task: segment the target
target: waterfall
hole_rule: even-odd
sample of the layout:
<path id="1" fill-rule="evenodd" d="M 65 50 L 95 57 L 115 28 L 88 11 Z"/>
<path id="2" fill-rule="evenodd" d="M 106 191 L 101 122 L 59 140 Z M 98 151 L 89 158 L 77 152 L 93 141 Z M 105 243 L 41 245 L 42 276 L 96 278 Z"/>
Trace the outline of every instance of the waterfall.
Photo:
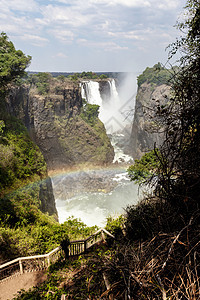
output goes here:
<path id="1" fill-rule="evenodd" d="M 111 95 L 111 99 L 114 99 L 119 101 L 119 97 L 116 87 L 115 81 L 116 80 L 113 79 L 109 80 Z"/>
<path id="2" fill-rule="evenodd" d="M 99 113 L 99 118 L 104 124 L 107 132 L 110 136 L 111 144 L 113 145 L 115 153 L 115 157 L 113 162 L 129 162 L 132 158 L 128 155 L 124 154 L 123 150 L 118 145 L 119 142 L 122 146 L 125 138 L 124 134 L 126 133 L 124 131 L 126 124 L 124 121 L 125 117 L 123 113 L 124 105 L 123 97 L 120 97 L 117 90 L 115 80 L 113 79 L 108 79 L 106 83 L 108 88 L 110 89 L 108 94 L 108 89 L 106 95 L 102 95 L 100 92 L 100 85 L 98 81 L 89 80 L 81 82 L 81 89 L 82 97 L 85 98 L 88 103 L 92 104 L 96 104 L 100 106 Z"/>
<path id="3" fill-rule="evenodd" d="M 81 84 L 81 89 L 82 97 L 85 98 L 88 103 L 92 104 L 96 104 L 100 106 L 101 108 L 102 104 L 102 100 L 99 89 L 99 83 L 95 81 L 90 80 L 88 81 L 83 81 Z"/>
<path id="4" fill-rule="evenodd" d="M 83 81 L 81 84 L 81 89 L 82 97 L 85 98 L 88 103 L 92 104 L 96 104 L 100 106 L 99 112 L 99 116 L 100 120 L 104 123 L 107 133 L 112 133 L 120 129 L 124 125 L 120 126 L 116 126 L 119 121 L 120 123 L 121 117 L 121 115 L 119 119 L 119 114 L 120 100 L 116 87 L 114 79 L 109 79 L 107 81 L 110 87 L 110 95 L 109 99 L 106 100 L 108 101 L 104 101 L 100 93 L 99 85 L 98 81 L 89 80 L 87 81 Z"/>

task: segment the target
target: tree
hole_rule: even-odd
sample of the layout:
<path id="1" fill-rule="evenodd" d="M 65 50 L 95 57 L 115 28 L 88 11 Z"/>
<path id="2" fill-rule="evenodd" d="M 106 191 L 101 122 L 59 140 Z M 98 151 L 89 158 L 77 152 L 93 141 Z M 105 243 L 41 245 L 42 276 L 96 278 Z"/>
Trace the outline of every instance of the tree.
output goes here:
<path id="1" fill-rule="evenodd" d="M 185 36 L 171 45 L 170 56 L 181 50 L 182 55 L 180 61 L 180 65 L 178 73 L 174 74 L 174 80 L 172 86 L 173 91 L 171 100 L 168 106 L 158 110 L 156 117 L 162 116 L 162 122 L 165 128 L 165 138 L 164 142 L 157 153 L 157 157 L 159 164 L 156 190 L 156 195 L 161 199 L 176 207 L 186 218 L 190 218 L 192 212 L 199 208 L 200 180 L 200 86 L 200 3 L 196 0 L 189 0 L 186 7 L 188 11 L 188 18 L 182 23 L 178 24 L 178 28 L 185 31 Z"/>
<path id="2" fill-rule="evenodd" d="M 31 56 L 27 56 L 20 50 L 16 50 L 13 43 L 8 39 L 7 35 L 3 32 L 0 35 L 0 88 L 3 89 L 11 82 L 25 75 L 25 70 L 29 65 L 31 60 Z"/>
<path id="3" fill-rule="evenodd" d="M 129 175 L 134 180 L 140 180 L 146 177 L 146 184 L 151 183 L 155 188 L 155 198 L 163 203 L 168 204 L 177 214 L 181 215 L 183 222 L 190 218 L 193 213 L 199 209 L 200 179 L 200 77 L 200 5 L 199 1 L 193 0 L 188 0 L 186 8 L 188 11 L 188 19 L 176 26 L 182 30 L 185 30 L 185 35 L 171 45 L 170 57 L 178 51 L 182 53 L 179 63 L 179 67 L 170 70 L 174 72 L 170 83 L 172 88 L 171 97 L 167 104 L 162 106 L 158 105 L 154 117 L 154 122 L 160 123 L 160 127 L 164 129 L 164 142 L 159 148 L 150 153 L 154 157 L 153 161 L 147 161 L 145 156 L 139 161 L 137 161 L 134 167 L 129 168 Z M 148 173 L 149 169 L 151 174 Z"/>

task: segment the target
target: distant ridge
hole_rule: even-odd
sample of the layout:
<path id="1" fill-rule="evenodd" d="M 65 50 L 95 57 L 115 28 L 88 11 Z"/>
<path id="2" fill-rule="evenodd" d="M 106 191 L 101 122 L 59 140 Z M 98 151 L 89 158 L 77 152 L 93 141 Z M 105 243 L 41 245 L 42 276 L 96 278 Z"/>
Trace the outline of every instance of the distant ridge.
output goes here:
<path id="1" fill-rule="evenodd" d="M 99 76 L 103 74 L 107 75 L 110 78 L 118 78 L 122 77 L 128 73 L 134 73 L 132 72 L 93 72 Z M 61 75 L 64 75 L 66 77 L 70 75 L 76 74 L 80 74 L 83 72 L 46 72 L 49 73 L 54 77 L 57 77 Z M 41 73 L 43 72 L 31 71 L 26 72 L 29 74 L 34 74 Z"/>

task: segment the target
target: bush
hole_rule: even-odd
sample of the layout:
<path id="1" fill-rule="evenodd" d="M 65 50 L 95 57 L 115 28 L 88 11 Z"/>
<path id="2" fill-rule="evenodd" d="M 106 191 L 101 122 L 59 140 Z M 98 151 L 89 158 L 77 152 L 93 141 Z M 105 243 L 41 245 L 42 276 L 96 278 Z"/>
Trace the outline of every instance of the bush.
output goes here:
<path id="1" fill-rule="evenodd" d="M 99 110 L 100 106 L 99 105 L 86 103 L 82 109 L 82 111 L 80 115 L 82 119 L 89 123 L 89 124 L 93 125 L 97 119 L 99 114 Z"/>
<path id="2" fill-rule="evenodd" d="M 170 80 L 172 79 L 172 74 L 169 70 L 162 67 L 160 63 L 158 63 L 151 68 L 147 67 L 144 72 L 140 75 L 139 75 L 137 79 L 138 83 L 138 87 L 139 87 L 145 82 L 158 85 L 166 84 L 170 85 L 171 84 Z"/>
<path id="3" fill-rule="evenodd" d="M 153 174 L 156 174 L 159 164 L 156 153 L 159 151 L 156 149 L 147 153 L 140 158 L 142 159 L 135 159 L 134 164 L 129 167 L 127 171 L 128 173 L 129 178 L 130 176 L 131 181 L 135 181 L 137 183 L 143 183 L 147 181 Z"/>

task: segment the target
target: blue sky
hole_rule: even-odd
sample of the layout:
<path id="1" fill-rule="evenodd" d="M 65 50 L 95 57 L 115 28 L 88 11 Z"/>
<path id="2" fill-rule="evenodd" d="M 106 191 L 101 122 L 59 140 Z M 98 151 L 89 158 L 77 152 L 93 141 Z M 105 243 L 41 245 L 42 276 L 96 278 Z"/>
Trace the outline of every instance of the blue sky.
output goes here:
<path id="1" fill-rule="evenodd" d="M 163 63 L 167 62 L 167 52 L 165 49 L 167 45 L 173 42 L 181 34 L 174 26 L 183 12 L 183 8 L 187 0 L 66 0 L 0 0 L 0 30 L 6 32 L 9 37 L 12 41 L 17 49 L 21 49 L 24 53 L 32 56 L 32 63 L 28 70 L 37 71 L 49 71 L 72 72 L 93 71 L 97 72 L 116 71 L 125 71 L 138 73 L 144 70 L 147 66 L 151 66 L 159 61 Z"/>

